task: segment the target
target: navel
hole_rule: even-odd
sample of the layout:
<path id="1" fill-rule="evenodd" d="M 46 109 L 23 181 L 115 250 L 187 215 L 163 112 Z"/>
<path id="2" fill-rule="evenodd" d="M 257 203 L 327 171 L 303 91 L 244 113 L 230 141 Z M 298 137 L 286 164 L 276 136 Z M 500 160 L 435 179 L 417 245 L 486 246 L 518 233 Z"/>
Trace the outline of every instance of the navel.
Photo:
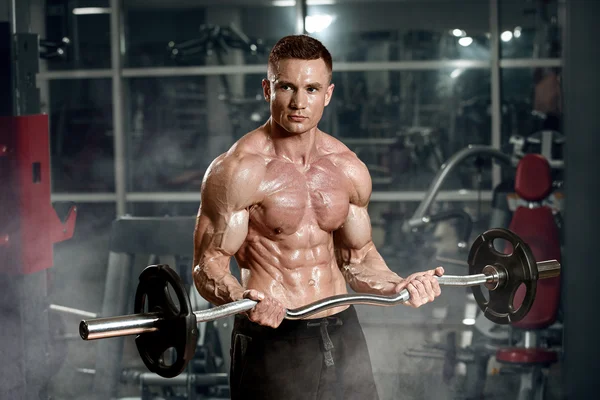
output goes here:
<path id="1" fill-rule="evenodd" d="M 277 235 L 281 234 L 283 230 L 281 229 L 283 228 L 278 228 L 280 227 L 274 229 L 274 233 Z"/>

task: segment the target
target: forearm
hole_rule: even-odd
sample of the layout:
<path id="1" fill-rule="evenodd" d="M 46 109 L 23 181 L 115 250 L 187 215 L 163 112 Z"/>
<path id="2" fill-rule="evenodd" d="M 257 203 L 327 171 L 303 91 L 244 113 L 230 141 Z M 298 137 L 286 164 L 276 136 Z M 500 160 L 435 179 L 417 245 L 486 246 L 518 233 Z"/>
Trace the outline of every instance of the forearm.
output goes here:
<path id="1" fill-rule="evenodd" d="M 211 303 L 215 305 L 221 305 L 242 299 L 245 290 L 236 278 L 231 273 L 228 267 L 228 263 L 229 259 L 225 260 L 209 260 L 199 263 L 194 269 L 193 273 L 194 283 L 197 289 L 202 296 Z"/>
<path id="2" fill-rule="evenodd" d="M 400 283 L 402 278 L 389 269 L 387 265 L 372 243 L 360 251 L 340 250 L 337 253 L 337 258 L 338 264 L 346 281 L 355 292 L 366 293 L 380 294 L 391 283 Z"/>

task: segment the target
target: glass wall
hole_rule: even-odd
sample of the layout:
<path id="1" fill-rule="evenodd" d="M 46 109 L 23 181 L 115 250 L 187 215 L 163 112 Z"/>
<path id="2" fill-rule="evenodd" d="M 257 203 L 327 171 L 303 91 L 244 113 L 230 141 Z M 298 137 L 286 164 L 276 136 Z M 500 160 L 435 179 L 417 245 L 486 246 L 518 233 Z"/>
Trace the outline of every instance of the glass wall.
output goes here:
<path id="1" fill-rule="evenodd" d="M 41 34 L 41 49 L 48 62 L 48 69 L 53 71 L 66 70 L 77 70 L 84 69 L 89 70 L 110 68 L 111 64 L 110 7 L 109 0 L 68 1 L 60 0 L 47 0 L 45 6 L 45 35 Z"/>
<path id="2" fill-rule="evenodd" d="M 68 57 L 49 59 L 38 80 L 49 84 L 53 146 L 54 193 L 65 199 L 99 191 L 104 201 L 116 201 L 118 214 L 131 213 L 134 202 L 181 201 L 198 202 L 199 184 L 207 165 L 239 137 L 265 121 L 269 109 L 261 97 L 260 81 L 265 73 L 268 51 L 281 36 L 301 32 L 302 8 L 294 2 L 209 1 L 143 1 L 139 0 L 63 2 L 55 0 L 47 6 L 46 31 L 48 39 L 68 38 Z M 510 136 L 537 130 L 540 120 L 559 112 L 561 10 L 559 1 L 523 2 L 515 0 L 469 1 L 457 3 L 450 0 L 306 2 L 303 30 L 322 41 L 333 52 L 335 93 L 320 128 L 341 139 L 367 163 L 374 178 L 375 192 L 393 192 L 398 201 L 416 201 L 445 159 L 470 144 L 510 147 Z M 442 192 L 442 198 L 457 198 L 452 191 L 461 191 L 464 200 L 473 200 L 479 188 L 487 199 L 500 176 L 492 174 L 492 163 L 462 165 Z M 120 44 L 119 63 L 111 64 L 110 42 Z M 69 163 L 84 156 L 88 167 L 70 172 Z M 111 97 L 124 105 L 114 120 Z M 482 179 L 473 179 L 473 172 L 482 169 Z M 110 20 L 114 5 L 119 18 Z"/>
<path id="3" fill-rule="evenodd" d="M 51 80 L 49 84 L 49 103 L 48 110 L 50 125 L 53 193 L 85 192 L 114 192 L 114 156 L 112 102 L 112 87 L 110 79 L 101 78 L 99 79 L 73 79 Z"/>
<path id="4" fill-rule="evenodd" d="M 530 68 L 506 69 L 502 71 L 502 143 L 508 143 L 511 136 L 517 135 L 528 136 L 543 129 L 550 129 L 562 132 L 562 102 L 560 78 L 561 74 L 561 67 L 538 67 Z"/>
<path id="5" fill-rule="evenodd" d="M 499 6 L 499 24 L 501 56 L 505 58 L 532 58 L 536 59 L 551 58 L 559 58 L 562 53 L 561 43 L 563 11 L 563 1 L 535 1 L 501 0 Z"/>
<path id="6" fill-rule="evenodd" d="M 253 64 L 264 65 L 268 52 L 274 43 L 281 37 L 295 32 L 296 16 L 296 6 L 269 6 L 267 2 L 256 2 L 249 0 L 218 2 L 220 1 L 176 1 L 168 2 L 133 0 L 123 0 L 124 39 L 126 44 L 124 66 L 131 67 L 188 66 L 213 65 L 232 65 Z"/>
<path id="7" fill-rule="evenodd" d="M 360 0 L 356 1 L 316 2 L 321 5 L 312 5 L 308 2 L 305 28 L 308 33 L 322 40 L 325 45 L 334 49 L 334 61 L 349 62 L 417 61 L 430 60 L 490 60 L 489 11 L 489 2 L 473 0 L 460 1 L 461 12 L 456 11 L 456 2 L 445 0 L 372 1 Z"/>

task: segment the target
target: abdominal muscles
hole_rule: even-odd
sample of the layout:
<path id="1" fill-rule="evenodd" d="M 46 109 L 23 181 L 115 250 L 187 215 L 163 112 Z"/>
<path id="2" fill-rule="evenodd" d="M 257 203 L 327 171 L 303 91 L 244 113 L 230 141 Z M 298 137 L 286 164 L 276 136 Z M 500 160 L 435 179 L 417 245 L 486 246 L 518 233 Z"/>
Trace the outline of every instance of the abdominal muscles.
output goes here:
<path id="1" fill-rule="evenodd" d="M 279 301 L 287 308 L 296 308 L 327 297 L 346 293 L 346 283 L 336 263 L 334 253 L 333 232 L 343 224 L 348 214 L 349 199 L 343 176 L 330 162 L 325 160 L 315 163 L 306 173 L 299 173 L 294 166 L 273 162 L 260 189 L 264 196 L 261 202 L 250 207 L 248 233 L 245 241 L 235 256 L 242 271 L 242 284 L 245 288 L 259 290 Z M 340 308 L 326 311 L 325 316 L 337 312 Z"/>
<path id="2" fill-rule="evenodd" d="M 317 226 L 305 226 L 297 232 L 282 239 L 274 238 L 269 238 L 250 229 L 247 240 L 237 254 L 236 258 L 242 271 L 242 284 L 245 288 L 259 290 L 281 302 L 287 308 L 296 308 L 330 296 L 346 293 L 346 283 L 336 263 L 333 250 L 333 239 L 331 233 L 323 231 Z"/>

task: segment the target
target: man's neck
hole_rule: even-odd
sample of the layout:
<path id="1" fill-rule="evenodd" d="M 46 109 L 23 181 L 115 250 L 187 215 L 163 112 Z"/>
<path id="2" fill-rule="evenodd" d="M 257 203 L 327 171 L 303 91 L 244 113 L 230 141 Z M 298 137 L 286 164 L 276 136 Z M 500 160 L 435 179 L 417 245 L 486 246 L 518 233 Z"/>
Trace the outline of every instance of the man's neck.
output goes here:
<path id="1" fill-rule="evenodd" d="M 314 158 L 316 153 L 316 139 L 318 132 L 317 126 L 309 131 L 297 134 L 291 134 L 285 130 L 271 119 L 267 123 L 269 137 L 271 138 L 273 144 L 273 148 L 276 155 L 290 161 L 297 165 L 307 166 Z"/>

